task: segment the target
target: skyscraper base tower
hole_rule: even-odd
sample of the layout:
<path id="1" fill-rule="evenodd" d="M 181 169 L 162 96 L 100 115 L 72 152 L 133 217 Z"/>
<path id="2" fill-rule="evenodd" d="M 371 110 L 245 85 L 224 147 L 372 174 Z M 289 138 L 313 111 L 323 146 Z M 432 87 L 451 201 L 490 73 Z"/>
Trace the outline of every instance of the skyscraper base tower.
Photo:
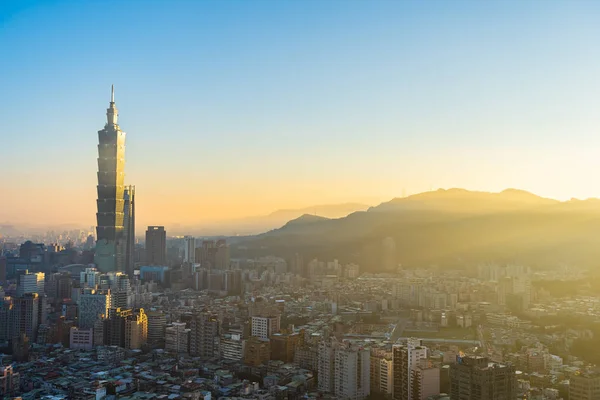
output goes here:
<path id="1" fill-rule="evenodd" d="M 107 113 L 107 122 L 102 130 L 98 131 L 99 142 L 98 147 L 97 221 L 97 238 L 94 261 L 101 272 L 121 271 L 125 269 L 127 245 L 127 237 L 124 232 L 125 218 L 124 178 L 125 154 L 125 142 L 126 134 L 120 128 L 118 124 L 118 112 L 114 100 L 114 85 L 111 94 L 111 99 Z"/>

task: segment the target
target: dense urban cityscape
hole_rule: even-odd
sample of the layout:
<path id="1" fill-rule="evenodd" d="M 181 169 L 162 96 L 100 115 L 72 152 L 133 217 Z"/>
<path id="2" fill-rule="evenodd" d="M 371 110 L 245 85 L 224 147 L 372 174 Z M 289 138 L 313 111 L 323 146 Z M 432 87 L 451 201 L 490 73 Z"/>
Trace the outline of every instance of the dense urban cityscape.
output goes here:
<path id="1" fill-rule="evenodd" d="M 0 145 L 0 400 L 600 400 L 600 115 L 597 102 L 600 95 L 600 1 L 576 0 L 217 0 L 0 0 L 0 74 L 2 78 Z"/>
<path id="2" fill-rule="evenodd" d="M 105 127 L 98 132 L 97 228 L 0 238 L 0 346 L 0 398 L 39 399 L 249 399 L 387 399 L 412 400 L 475 399 L 597 399 L 600 395 L 600 375 L 592 364 L 594 354 L 586 354 L 586 344 L 594 353 L 594 325 L 600 321 L 600 297 L 577 287 L 573 293 L 556 293 L 556 288 L 585 280 L 585 273 L 566 267 L 542 270 L 519 264 L 482 263 L 475 271 L 401 267 L 393 238 L 385 238 L 380 249 L 380 264 L 376 271 L 363 271 L 360 265 L 332 260 L 306 259 L 298 253 L 288 259 L 271 254 L 254 258 L 233 258 L 227 238 L 169 237 L 164 226 L 147 226 L 145 241 L 135 238 L 135 188 L 124 184 L 125 134 L 119 127 L 113 87 Z M 587 328 L 576 322 L 577 316 L 590 323 Z"/>

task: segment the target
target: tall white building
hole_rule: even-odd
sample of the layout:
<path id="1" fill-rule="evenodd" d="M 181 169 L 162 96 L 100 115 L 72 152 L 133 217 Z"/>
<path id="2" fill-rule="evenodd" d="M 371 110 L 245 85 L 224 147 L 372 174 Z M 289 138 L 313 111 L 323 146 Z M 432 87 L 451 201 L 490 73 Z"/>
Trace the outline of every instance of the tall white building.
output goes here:
<path id="1" fill-rule="evenodd" d="M 380 371 L 379 374 L 379 384 L 381 393 L 389 395 L 393 394 L 393 362 L 391 358 L 383 357 L 379 361 L 380 365 L 379 366 Z"/>
<path id="2" fill-rule="evenodd" d="M 323 392 L 330 393 L 334 393 L 335 387 L 335 351 L 338 343 L 333 340 L 330 342 L 321 342 L 319 346 L 318 357 L 318 389 Z"/>
<path id="3" fill-rule="evenodd" d="M 280 316 L 265 316 L 267 317 L 254 316 L 252 319 L 252 336 L 258 337 L 262 339 L 270 339 L 271 335 L 280 331 Z"/>
<path id="4" fill-rule="evenodd" d="M 17 295 L 20 297 L 25 294 L 32 293 L 36 293 L 41 296 L 45 295 L 44 286 L 45 278 L 45 274 L 41 272 L 37 273 L 27 273 L 19 275 L 18 280 Z"/>
<path id="5" fill-rule="evenodd" d="M 165 350 L 170 351 L 176 353 L 188 353 L 189 341 L 190 333 L 190 329 L 186 329 L 186 324 L 182 322 L 174 322 L 166 328 L 165 333 Z"/>
<path id="6" fill-rule="evenodd" d="M 190 263 L 194 263 L 196 262 L 195 258 L 196 240 L 194 237 L 190 236 L 185 236 L 184 239 L 185 243 L 184 252 L 184 262 Z"/>
<path id="7" fill-rule="evenodd" d="M 334 392 L 336 396 L 341 399 L 358 400 L 365 399 L 370 393 L 370 350 L 359 347 L 353 347 L 348 344 L 338 347 L 335 352 L 335 367 Z"/>

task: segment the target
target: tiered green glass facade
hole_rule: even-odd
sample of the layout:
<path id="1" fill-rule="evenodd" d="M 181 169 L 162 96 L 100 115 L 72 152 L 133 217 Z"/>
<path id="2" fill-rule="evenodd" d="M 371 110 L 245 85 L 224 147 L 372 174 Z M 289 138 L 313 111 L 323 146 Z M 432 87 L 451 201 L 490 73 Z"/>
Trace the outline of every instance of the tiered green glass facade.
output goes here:
<path id="1" fill-rule="evenodd" d="M 107 110 L 107 122 L 104 128 L 98 132 L 99 141 L 98 152 L 97 219 L 97 239 L 95 257 L 94 261 L 100 272 L 123 271 L 125 266 L 126 239 L 124 233 L 125 204 L 124 195 L 125 140 L 126 134 L 120 128 L 118 124 L 118 112 L 114 100 L 114 88 L 110 104 Z"/>

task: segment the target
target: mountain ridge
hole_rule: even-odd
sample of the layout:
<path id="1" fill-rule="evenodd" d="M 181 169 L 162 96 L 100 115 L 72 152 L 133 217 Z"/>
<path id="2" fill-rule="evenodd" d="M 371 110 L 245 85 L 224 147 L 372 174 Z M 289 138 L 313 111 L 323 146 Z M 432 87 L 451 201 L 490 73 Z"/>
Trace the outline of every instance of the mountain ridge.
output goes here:
<path id="1" fill-rule="evenodd" d="M 489 261 L 539 263 L 557 262 L 574 263 L 588 267 L 600 266 L 600 199 L 558 201 L 516 189 L 509 189 L 495 193 L 452 189 L 422 193 L 382 203 L 365 211 L 358 211 L 341 218 L 312 220 L 308 223 L 287 223 L 276 229 L 248 238 L 240 243 L 244 250 L 237 252 L 239 256 L 269 254 L 291 257 L 296 252 L 306 258 L 339 259 L 345 262 L 357 262 L 367 270 L 381 270 L 382 243 L 389 238 L 395 243 L 399 264 L 419 266 L 437 264 L 435 265 L 475 264 Z"/>

